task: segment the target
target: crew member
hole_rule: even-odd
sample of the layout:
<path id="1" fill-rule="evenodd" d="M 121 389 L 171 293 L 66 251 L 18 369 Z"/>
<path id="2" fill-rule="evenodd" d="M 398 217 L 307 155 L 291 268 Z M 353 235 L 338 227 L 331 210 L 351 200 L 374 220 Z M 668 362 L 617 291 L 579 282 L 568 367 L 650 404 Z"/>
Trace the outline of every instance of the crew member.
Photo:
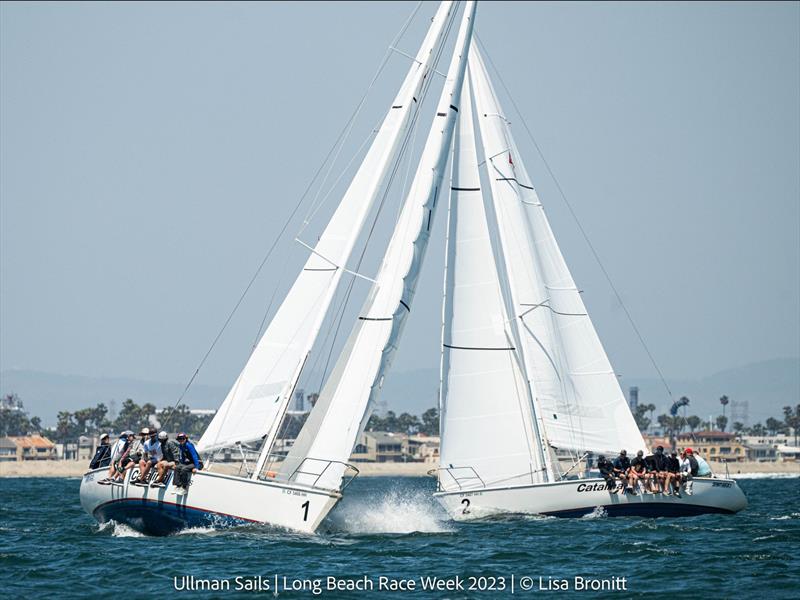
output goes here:
<path id="1" fill-rule="evenodd" d="M 194 446 L 185 433 L 180 433 L 176 438 L 179 444 L 179 459 L 178 463 L 175 467 L 175 478 L 173 494 L 181 495 L 186 494 L 193 473 L 202 470 L 203 466 Z"/>
<path id="2" fill-rule="evenodd" d="M 626 493 L 626 488 L 628 481 L 630 466 L 630 460 L 628 459 L 626 450 L 622 449 L 617 457 L 613 461 L 615 476 L 622 481 L 623 487 L 623 493 Z"/>
<path id="3" fill-rule="evenodd" d="M 162 459 L 158 462 L 157 467 L 158 472 L 156 480 L 151 483 L 151 487 L 165 487 L 164 480 L 168 471 L 174 469 L 179 460 L 180 452 L 179 444 L 173 440 L 169 440 L 167 432 L 163 431 L 158 433 L 158 438 L 161 445 Z"/>
<path id="4" fill-rule="evenodd" d="M 100 443 L 96 450 L 94 457 L 91 460 L 89 465 L 90 469 L 94 469 L 106 467 L 111 463 L 111 448 L 109 434 L 107 433 L 103 433 L 100 438 Z"/>

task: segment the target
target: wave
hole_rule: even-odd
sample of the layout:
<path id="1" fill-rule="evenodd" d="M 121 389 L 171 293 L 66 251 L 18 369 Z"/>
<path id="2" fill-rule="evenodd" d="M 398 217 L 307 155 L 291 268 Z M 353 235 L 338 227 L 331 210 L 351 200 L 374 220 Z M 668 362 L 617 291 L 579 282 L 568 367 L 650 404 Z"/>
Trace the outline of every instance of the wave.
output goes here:
<path id="1" fill-rule="evenodd" d="M 792 514 L 773 517 L 771 517 L 770 520 L 787 520 L 796 519 L 800 518 L 800 512 L 793 512 Z"/>
<path id="2" fill-rule="evenodd" d="M 604 507 L 600 506 L 596 506 L 591 513 L 586 514 L 581 517 L 583 519 L 590 519 L 603 518 L 608 516 L 607 512 Z"/>
<path id="3" fill-rule="evenodd" d="M 337 530 L 349 533 L 362 534 L 399 534 L 422 533 L 445 533 L 455 531 L 453 525 L 447 522 L 443 511 L 431 498 L 429 494 L 421 492 L 402 492 L 393 490 L 378 498 L 362 496 L 343 501 L 328 517 L 329 523 Z"/>
<path id="4" fill-rule="evenodd" d="M 739 473 L 730 475 L 730 479 L 787 479 L 800 477 L 800 472 L 792 473 L 784 473 Z"/>
<path id="5" fill-rule="evenodd" d="M 191 527 L 189 528 L 183 529 L 177 532 L 175 535 L 200 535 L 213 533 L 217 533 L 220 531 L 212 527 Z"/>
<path id="6" fill-rule="evenodd" d="M 118 523 L 114 521 L 110 521 L 109 523 L 113 524 L 112 537 L 133 538 L 141 538 L 146 537 L 144 534 L 123 523 Z"/>

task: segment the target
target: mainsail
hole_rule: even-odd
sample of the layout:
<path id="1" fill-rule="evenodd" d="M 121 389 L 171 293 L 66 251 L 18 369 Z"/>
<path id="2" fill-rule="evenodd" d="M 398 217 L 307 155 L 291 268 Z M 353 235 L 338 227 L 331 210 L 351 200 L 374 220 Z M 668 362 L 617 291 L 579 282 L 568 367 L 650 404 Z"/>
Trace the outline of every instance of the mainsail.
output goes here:
<path id="1" fill-rule="evenodd" d="M 525 369 L 534 393 L 534 406 L 547 443 L 553 447 L 575 451 L 611 452 L 624 448 L 633 451 L 645 448 L 644 442 L 625 400 L 614 372 L 551 230 L 540 201 L 532 185 L 513 139 L 508 121 L 500 105 L 477 47 L 474 43 L 470 52 L 470 77 L 474 88 L 483 146 L 514 313 L 520 335 Z"/>
<path id="2" fill-rule="evenodd" d="M 412 65 L 361 165 L 303 268 L 208 428 L 198 443 L 198 449 L 204 451 L 256 440 L 266 436 L 265 447 L 270 446 L 307 357 L 316 339 L 357 238 L 372 206 L 402 145 L 402 141 L 416 110 L 420 92 L 438 57 L 436 49 L 443 42 L 454 7 L 452 2 L 442 2 Z"/>
<path id="3" fill-rule="evenodd" d="M 443 490 L 460 489 L 483 485 L 541 483 L 543 466 L 538 440 L 534 437 L 528 384 L 522 373 L 515 341 L 511 331 L 491 244 L 477 159 L 469 85 L 465 83 L 454 147 L 448 227 L 442 355 L 441 419 L 440 482 Z"/>
<path id="4" fill-rule="evenodd" d="M 423 150 L 418 168 L 372 289 L 331 376 L 325 385 L 314 409 L 281 468 L 281 477 L 326 488 L 338 488 L 344 467 L 368 418 L 370 405 L 380 391 L 385 373 L 389 369 L 413 300 L 418 276 L 423 261 L 447 162 L 459 105 L 474 21 L 475 1 L 466 4 L 453 55 L 432 127 Z"/>

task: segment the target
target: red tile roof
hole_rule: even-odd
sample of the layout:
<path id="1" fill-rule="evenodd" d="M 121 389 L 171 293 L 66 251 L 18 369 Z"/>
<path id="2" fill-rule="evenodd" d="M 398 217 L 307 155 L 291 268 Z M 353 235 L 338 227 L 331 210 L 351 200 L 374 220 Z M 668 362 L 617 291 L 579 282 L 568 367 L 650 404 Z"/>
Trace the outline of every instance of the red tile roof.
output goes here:
<path id="1" fill-rule="evenodd" d="M 55 447 L 54 443 L 45 437 L 38 435 L 33 435 L 29 436 L 9 436 L 9 439 L 13 440 L 19 447 L 26 448 L 44 448 L 51 449 Z"/>

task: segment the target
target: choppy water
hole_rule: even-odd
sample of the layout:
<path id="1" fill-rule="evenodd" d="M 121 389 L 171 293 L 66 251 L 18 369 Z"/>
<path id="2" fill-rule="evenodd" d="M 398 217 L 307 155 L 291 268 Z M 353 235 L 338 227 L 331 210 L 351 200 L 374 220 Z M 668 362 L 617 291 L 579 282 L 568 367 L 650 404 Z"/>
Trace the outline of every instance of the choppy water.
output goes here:
<path id="1" fill-rule="evenodd" d="M 279 585 L 302 585 L 304 580 L 320 579 L 322 593 L 318 596 L 308 589 L 297 592 L 280 591 L 283 598 L 327 597 L 490 598 L 509 594 L 513 574 L 516 596 L 574 596 L 574 577 L 627 577 L 627 591 L 602 595 L 628 598 L 667 594 L 671 598 L 800 598 L 800 478 L 740 479 L 751 506 L 736 516 L 712 515 L 684 519 L 598 518 L 581 519 L 517 518 L 467 524 L 451 523 L 430 496 L 433 480 L 409 478 L 361 478 L 348 488 L 348 494 L 316 536 L 304 536 L 250 526 L 227 530 L 190 530 L 168 538 L 146 537 L 118 524 L 99 525 L 79 508 L 79 479 L 0 479 L 0 591 L 20 597 L 82 597 L 123 593 L 143 597 L 187 596 L 216 598 L 272 596 L 277 573 Z M 504 577 L 505 591 L 420 591 L 422 577 Z M 229 591 L 177 592 L 172 586 L 184 576 L 229 581 Z M 366 576 L 375 585 L 372 592 L 350 594 L 325 590 L 327 576 L 357 579 Z M 416 580 L 417 590 L 394 594 L 377 590 L 380 577 Z M 271 590 L 258 593 L 236 591 L 236 576 L 245 584 L 260 576 Z M 546 588 L 549 582 L 567 578 L 571 591 L 538 591 L 540 576 Z M 522 577 L 532 577 L 533 591 L 520 590 Z M 480 587 L 493 583 L 487 579 L 475 581 Z M 579 597 L 597 597 L 596 593 L 584 592 Z"/>

